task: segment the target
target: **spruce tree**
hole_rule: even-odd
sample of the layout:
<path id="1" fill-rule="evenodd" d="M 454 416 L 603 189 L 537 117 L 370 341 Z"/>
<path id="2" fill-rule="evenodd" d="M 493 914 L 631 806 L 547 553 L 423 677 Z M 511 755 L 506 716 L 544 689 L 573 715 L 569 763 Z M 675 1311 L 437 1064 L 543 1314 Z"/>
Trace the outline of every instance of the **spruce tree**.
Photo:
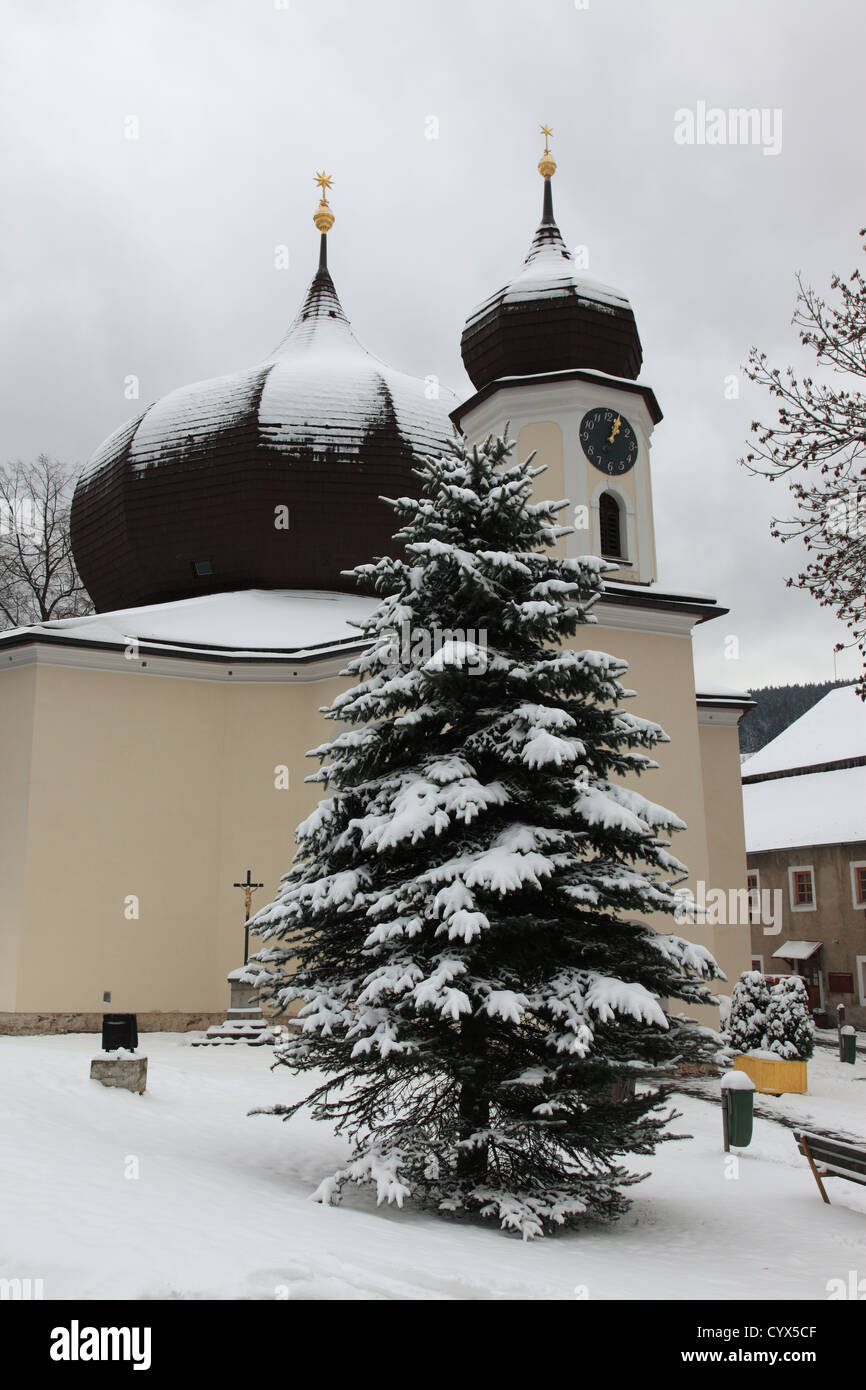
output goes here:
<path id="1" fill-rule="evenodd" d="M 550 549 L 569 529 L 555 524 L 564 503 L 532 503 L 532 480 L 541 469 L 509 459 L 513 444 L 492 439 L 420 465 L 422 498 L 393 501 L 407 558 L 383 558 L 354 572 L 381 596 L 364 630 L 370 645 L 346 670 L 357 682 L 323 712 L 348 727 L 315 751 L 325 796 L 297 831 L 298 853 L 275 899 L 251 924 L 264 940 L 250 975 L 279 1012 L 300 1001 L 299 1030 L 276 1055 L 275 1065 L 324 1074 L 304 1100 L 269 1111 L 288 1119 L 304 1106 L 352 1140 L 352 1160 L 314 1195 L 333 1202 L 346 1181 L 375 1184 L 380 1202 L 413 1198 L 446 1213 L 477 1214 L 529 1238 L 592 1214 L 614 1218 L 629 1206 L 624 1190 L 645 1176 L 617 1162 L 622 1155 L 650 1155 L 677 1113 L 668 1109 L 660 1076 L 680 1059 L 706 1060 L 718 1046 L 716 1034 L 668 1007 L 671 999 L 690 1007 L 713 1002 L 706 981 L 720 974 L 709 952 L 674 935 L 658 933 L 633 913 L 676 913 L 684 868 L 670 853 L 667 836 L 683 822 L 623 781 L 656 766 L 649 751 L 668 738 L 657 724 L 619 709 L 627 663 L 603 652 L 563 645 L 591 623 L 606 563 L 596 558 L 556 559 Z"/>
<path id="2" fill-rule="evenodd" d="M 739 1053 L 763 1049 L 767 1015 L 771 994 L 770 987 L 762 973 L 757 971 L 748 971 L 742 973 L 733 990 L 730 1013 L 724 1035 L 729 1046 Z"/>
<path id="3" fill-rule="evenodd" d="M 803 979 L 797 975 L 782 976 L 773 987 L 767 1009 L 764 1046 L 768 1051 L 777 1053 L 781 1058 L 788 1060 L 807 1060 L 814 1052 L 814 1024 L 810 1009 L 807 989 Z"/>

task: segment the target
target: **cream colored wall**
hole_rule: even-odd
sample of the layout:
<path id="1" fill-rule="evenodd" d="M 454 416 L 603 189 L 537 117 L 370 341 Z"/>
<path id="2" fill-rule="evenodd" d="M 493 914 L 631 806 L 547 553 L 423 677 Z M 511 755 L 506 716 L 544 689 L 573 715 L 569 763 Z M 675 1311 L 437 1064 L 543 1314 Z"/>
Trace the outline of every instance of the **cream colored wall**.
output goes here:
<path id="1" fill-rule="evenodd" d="M 19 989 L 6 1008 L 21 1011 L 101 1011 L 104 990 L 111 991 L 111 1008 L 123 1011 L 216 1011 L 227 1006 L 226 974 L 243 960 L 242 893 L 231 885 L 249 869 L 266 886 L 254 897 L 254 907 L 269 901 L 294 855 L 294 828 L 315 804 L 317 791 L 302 781 L 318 765 L 303 752 L 327 739 L 333 728 L 317 711 L 345 684 L 337 679 L 317 683 L 253 685 L 41 666 L 21 673 L 35 682 L 29 852 L 23 868 Z M 289 790 L 276 790 L 274 768 L 283 763 L 291 769 Z M 139 899 L 139 919 L 125 917 L 128 895 Z"/>
<path id="2" fill-rule="evenodd" d="M 517 459 L 522 462 L 533 452 L 536 456 L 533 461 L 534 466 L 544 466 L 546 471 L 537 475 L 533 481 L 532 501 L 562 500 L 567 497 L 565 481 L 562 429 L 558 423 L 550 421 L 529 424 L 520 429 L 517 436 Z M 572 509 L 568 508 L 557 514 L 557 525 L 571 525 L 573 520 Z M 565 537 L 558 540 L 552 552 L 555 556 L 564 557 L 566 553 Z"/>
<path id="3" fill-rule="evenodd" d="M 346 683 L 338 678 L 314 683 L 245 684 L 43 666 L 1 673 L 0 700 L 7 747 L 0 793 L 0 1012 L 101 1012 L 103 991 L 111 991 L 111 1009 L 135 1012 L 216 1012 L 227 1005 L 226 974 L 243 960 L 242 893 L 231 885 L 249 869 L 266 885 L 254 898 L 255 907 L 269 902 L 294 855 L 294 828 L 315 804 L 319 789 L 302 781 L 318 764 L 302 755 L 337 732 L 318 712 Z M 689 827 L 673 838 L 672 850 L 690 869 L 690 884 L 745 882 L 735 729 L 698 729 L 690 638 L 588 626 L 579 630 L 571 645 L 606 650 L 630 662 L 625 684 L 640 693 L 624 707 L 662 724 L 672 741 L 654 752 L 660 767 L 637 781 L 643 794 L 675 811 Z M 743 960 L 733 934 L 696 926 L 677 928 L 664 916 L 654 924 L 708 945 L 728 973 L 749 967 L 748 933 L 744 933 Z M 290 768 L 290 788 L 278 791 L 273 783 L 277 764 Z M 138 919 L 124 915 L 129 895 L 139 898 Z"/>
<path id="4" fill-rule="evenodd" d="M 746 885 L 746 861 L 738 732 L 736 725 L 702 724 L 699 729 L 709 852 L 708 885 L 725 891 L 744 889 Z M 728 978 L 724 991 L 729 993 L 741 973 L 751 968 L 750 924 L 744 921 L 717 925 L 711 929 L 714 955 Z"/>
<path id="5" fill-rule="evenodd" d="M 600 626 L 579 629 L 570 645 L 598 649 L 626 659 L 630 667 L 621 684 L 637 692 L 635 698 L 621 702 L 621 709 L 659 723 L 671 740 L 648 753 L 660 766 L 633 780 L 643 795 L 676 813 L 686 824 L 686 829 L 672 835 L 671 852 L 689 868 L 689 884 L 708 876 L 708 853 L 704 812 L 704 793 L 696 711 L 691 638 L 682 636 L 604 628 Z M 671 930 L 671 918 L 661 915 L 656 923 L 664 930 Z M 709 942 L 690 928 L 687 934 L 709 946 Z"/>
<path id="6" fill-rule="evenodd" d="M 30 800 L 28 787 L 32 746 L 35 670 L 31 668 L 4 672 L 0 687 L 0 820 L 0 1012 L 14 1010 L 19 967 L 21 905 L 26 874 L 27 832 Z"/>

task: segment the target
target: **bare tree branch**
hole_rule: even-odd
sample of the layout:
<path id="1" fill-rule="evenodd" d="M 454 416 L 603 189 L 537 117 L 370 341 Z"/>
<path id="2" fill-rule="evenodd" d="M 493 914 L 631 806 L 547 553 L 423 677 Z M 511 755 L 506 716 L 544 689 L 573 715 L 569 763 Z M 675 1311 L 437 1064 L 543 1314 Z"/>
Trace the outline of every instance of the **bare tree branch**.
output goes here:
<path id="1" fill-rule="evenodd" d="M 836 651 L 856 645 L 864 660 L 864 672 L 858 690 L 866 700 L 866 397 L 859 385 L 866 377 L 866 282 L 856 267 L 847 282 L 834 273 L 830 281 L 837 303 L 829 305 L 797 276 L 798 291 L 793 319 L 802 344 L 814 354 L 818 369 L 830 377 L 819 382 L 769 365 L 766 354 L 752 347 L 745 370 L 748 379 L 765 389 L 778 404 L 778 422 L 770 426 L 753 421 L 751 450 L 739 461 L 748 471 L 772 480 L 787 476 L 796 514 L 785 519 L 773 517 L 770 534 L 784 542 L 799 536 L 810 556 L 804 570 L 786 582 L 808 592 L 821 604 L 834 610 L 852 633 L 849 643 L 837 642 Z"/>
<path id="2" fill-rule="evenodd" d="M 0 621 L 10 628 L 94 611 L 75 567 L 70 540 L 69 513 L 76 477 L 57 460 L 41 453 L 35 461 L 0 465 Z"/>

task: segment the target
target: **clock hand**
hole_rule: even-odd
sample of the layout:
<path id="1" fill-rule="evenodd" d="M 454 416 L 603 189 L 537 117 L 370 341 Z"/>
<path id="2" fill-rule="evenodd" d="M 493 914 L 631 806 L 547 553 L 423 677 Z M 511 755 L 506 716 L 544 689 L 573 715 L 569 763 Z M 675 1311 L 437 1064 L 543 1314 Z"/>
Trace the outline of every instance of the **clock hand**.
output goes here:
<path id="1" fill-rule="evenodd" d="M 612 431 L 607 442 L 612 445 L 621 427 L 621 416 L 618 415 L 614 422 Z"/>

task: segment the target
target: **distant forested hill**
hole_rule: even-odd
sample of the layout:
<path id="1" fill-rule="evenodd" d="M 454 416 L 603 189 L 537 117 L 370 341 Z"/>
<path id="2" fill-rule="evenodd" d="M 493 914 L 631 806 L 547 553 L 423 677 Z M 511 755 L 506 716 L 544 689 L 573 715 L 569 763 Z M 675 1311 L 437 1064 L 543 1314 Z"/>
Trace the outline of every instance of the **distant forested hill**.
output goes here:
<path id="1" fill-rule="evenodd" d="M 853 684 L 850 680 L 839 680 L 816 683 L 774 686 L 752 689 L 751 693 L 758 706 L 746 714 L 739 727 L 740 753 L 754 753 L 770 741 L 801 716 L 831 690 L 838 687 Z"/>

